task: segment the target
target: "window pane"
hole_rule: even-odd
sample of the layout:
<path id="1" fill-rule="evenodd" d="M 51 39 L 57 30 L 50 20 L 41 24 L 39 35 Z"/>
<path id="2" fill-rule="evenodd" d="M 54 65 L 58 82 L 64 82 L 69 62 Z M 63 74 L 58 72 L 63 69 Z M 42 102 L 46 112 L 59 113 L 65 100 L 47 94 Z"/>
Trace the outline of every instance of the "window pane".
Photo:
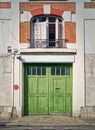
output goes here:
<path id="1" fill-rule="evenodd" d="M 46 75 L 46 68 L 42 68 L 42 75 Z"/>
<path id="2" fill-rule="evenodd" d="M 42 22 L 45 22 L 46 21 L 46 17 L 42 17 Z"/>
<path id="3" fill-rule="evenodd" d="M 60 75 L 60 68 L 56 68 L 56 75 Z"/>
<path id="4" fill-rule="evenodd" d="M 55 75 L 55 67 L 52 67 L 51 70 L 51 75 Z"/>
<path id="5" fill-rule="evenodd" d="M 30 75 L 31 75 L 31 67 L 28 67 L 27 70 L 27 74 Z"/>
<path id="6" fill-rule="evenodd" d="M 36 75 L 36 68 L 32 68 L 32 75 Z"/>
<path id="7" fill-rule="evenodd" d="M 46 21 L 46 17 L 39 17 L 38 20 L 38 22 L 45 22 Z"/>
<path id="8" fill-rule="evenodd" d="M 57 20 L 60 22 L 62 22 L 62 20 L 60 19 Z"/>
<path id="9" fill-rule="evenodd" d="M 66 75 L 70 75 L 70 68 L 66 68 Z"/>
<path id="10" fill-rule="evenodd" d="M 37 69 L 37 75 L 41 75 L 41 68 L 39 66 Z"/>
<path id="11" fill-rule="evenodd" d="M 65 75 L 65 68 L 61 68 L 61 75 Z"/>
<path id="12" fill-rule="evenodd" d="M 49 22 L 55 22 L 55 18 L 51 17 L 49 17 Z"/>
<path id="13" fill-rule="evenodd" d="M 33 21 L 34 24 L 36 21 L 36 17 Z"/>

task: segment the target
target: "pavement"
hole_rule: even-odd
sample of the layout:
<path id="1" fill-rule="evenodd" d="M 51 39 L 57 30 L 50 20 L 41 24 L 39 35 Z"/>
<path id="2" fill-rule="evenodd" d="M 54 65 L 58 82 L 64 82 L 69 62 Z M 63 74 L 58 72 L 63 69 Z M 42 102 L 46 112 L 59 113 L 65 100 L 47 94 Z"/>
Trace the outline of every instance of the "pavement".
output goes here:
<path id="1" fill-rule="evenodd" d="M 0 126 L 35 126 L 40 125 L 38 126 L 42 125 L 46 126 L 44 125 L 51 125 L 49 126 L 53 125 L 57 125 L 72 126 L 84 126 L 84 125 L 86 126 L 91 125 L 95 125 L 95 118 L 77 118 L 66 116 L 24 116 L 20 118 L 14 118 L 6 119 L 4 118 L 0 119 Z"/>

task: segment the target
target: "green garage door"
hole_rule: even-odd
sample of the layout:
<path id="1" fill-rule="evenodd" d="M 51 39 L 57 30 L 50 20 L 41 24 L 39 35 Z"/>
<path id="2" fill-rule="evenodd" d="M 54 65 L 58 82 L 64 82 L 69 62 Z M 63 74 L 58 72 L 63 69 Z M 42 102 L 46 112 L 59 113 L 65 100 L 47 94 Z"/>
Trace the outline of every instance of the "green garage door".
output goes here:
<path id="1" fill-rule="evenodd" d="M 24 90 L 24 114 L 27 115 L 39 115 L 56 114 L 71 115 L 72 113 L 72 64 L 25 64 L 25 73 L 24 77 L 25 81 Z"/>

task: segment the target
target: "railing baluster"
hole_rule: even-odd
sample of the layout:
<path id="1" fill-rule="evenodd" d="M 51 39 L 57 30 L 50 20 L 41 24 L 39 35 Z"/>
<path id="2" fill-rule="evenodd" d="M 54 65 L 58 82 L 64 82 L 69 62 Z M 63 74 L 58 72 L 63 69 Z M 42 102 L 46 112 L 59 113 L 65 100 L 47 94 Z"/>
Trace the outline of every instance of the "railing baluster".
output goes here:
<path id="1" fill-rule="evenodd" d="M 65 41 L 67 40 L 63 39 L 53 39 L 55 40 L 51 39 L 53 40 L 45 39 L 31 39 L 31 47 L 34 48 L 66 48 L 66 42 Z"/>

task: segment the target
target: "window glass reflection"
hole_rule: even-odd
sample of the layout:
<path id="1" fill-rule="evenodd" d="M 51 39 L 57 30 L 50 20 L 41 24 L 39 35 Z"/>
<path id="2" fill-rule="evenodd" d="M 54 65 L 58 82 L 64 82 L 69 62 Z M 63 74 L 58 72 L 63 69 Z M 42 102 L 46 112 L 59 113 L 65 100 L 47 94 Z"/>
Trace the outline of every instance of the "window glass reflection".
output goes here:
<path id="1" fill-rule="evenodd" d="M 31 75 L 31 67 L 28 67 L 27 70 L 27 74 L 30 75 Z"/>
<path id="2" fill-rule="evenodd" d="M 37 69 L 37 75 L 41 75 L 41 68 L 39 66 Z"/>
<path id="3" fill-rule="evenodd" d="M 36 75 L 36 68 L 32 68 L 32 75 Z"/>
<path id="4" fill-rule="evenodd" d="M 46 68 L 42 68 L 42 75 L 46 75 Z"/>
<path id="5" fill-rule="evenodd" d="M 56 75 L 60 75 L 60 68 L 56 68 Z"/>
<path id="6" fill-rule="evenodd" d="M 61 75 L 65 75 L 65 68 L 63 66 L 61 69 Z"/>
<path id="7" fill-rule="evenodd" d="M 66 68 L 66 75 L 70 75 L 70 68 Z"/>
<path id="8" fill-rule="evenodd" d="M 51 75 L 55 75 L 55 67 L 52 67 L 51 70 Z"/>

